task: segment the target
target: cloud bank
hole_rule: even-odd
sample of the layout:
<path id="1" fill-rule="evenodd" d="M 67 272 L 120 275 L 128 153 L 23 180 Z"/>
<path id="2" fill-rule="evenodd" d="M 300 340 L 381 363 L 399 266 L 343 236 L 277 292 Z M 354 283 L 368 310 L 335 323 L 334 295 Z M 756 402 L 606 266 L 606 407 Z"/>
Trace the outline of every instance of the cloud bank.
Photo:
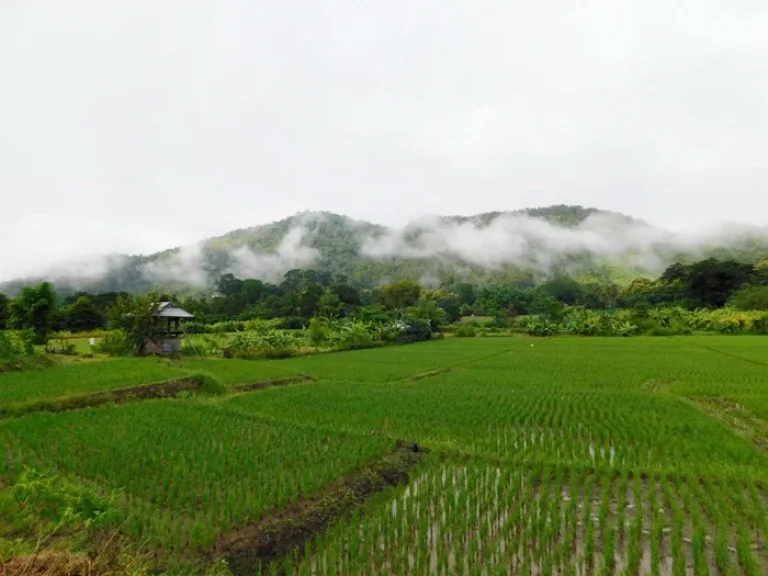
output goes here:
<path id="1" fill-rule="evenodd" d="M 231 273 L 240 278 L 253 278 L 271 282 L 279 282 L 288 270 L 311 266 L 320 257 L 320 252 L 316 249 L 306 245 L 306 228 L 302 225 L 290 229 L 275 250 L 271 252 L 256 250 L 246 245 L 242 245 L 212 252 L 206 250 L 205 242 L 178 249 L 170 256 L 147 263 L 140 269 L 140 273 L 151 282 L 174 286 L 179 286 L 199 289 L 212 287 L 218 273 Z M 228 263 L 222 268 L 217 268 L 214 260 Z"/>
<path id="2" fill-rule="evenodd" d="M 254 278 L 272 282 L 278 282 L 288 270 L 311 266 L 321 256 L 318 249 L 305 245 L 306 230 L 302 225 L 290 230 L 283 239 L 274 253 L 259 252 L 251 249 L 247 246 L 241 246 L 231 252 L 233 263 L 227 270 L 239 278 Z"/>
<path id="3" fill-rule="evenodd" d="M 492 269 L 508 266 L 530 267 L 547 274 L 564 259 L 581 256 L 609 259 L 621 259 L 640 269 L 650 272 L 660 272 L 675 254 L 682 253 L 698 256 L 710 247 L 728 248 L 738 243 L 761 242 L 768 247 L 768 228 L 729 224 L 686 232 L 671 232 L 614 214 L 594 213 L 577 226 L 569 227 L 555 224 L 543 219 L 520 214 L 503 214 L 486 223 L 471 220 L 459 222 L 435 216 L 425 217 L 399 229 L 393 229 L 379 237 L 369 237 L 362 244 L 362 254 L 372 258 L 437 258 L 447 264 L 458 261 Z"/>

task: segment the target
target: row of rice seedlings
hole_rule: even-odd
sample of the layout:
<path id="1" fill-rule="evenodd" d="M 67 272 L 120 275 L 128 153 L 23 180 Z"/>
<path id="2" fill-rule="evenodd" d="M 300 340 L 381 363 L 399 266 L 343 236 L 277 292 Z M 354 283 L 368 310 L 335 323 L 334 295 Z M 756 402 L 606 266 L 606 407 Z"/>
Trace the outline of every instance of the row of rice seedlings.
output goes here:
<path id="1" fill-rule="evenodd" d="M 435 464 L 403 491 L 393 491 L 370 505 L 364 513 L 338 525 L 309 546 L 305 559 L 294 569 L 297 574 L 377 574 L 381 573 L 468 574 L 647 574 L 656 575 L 766 573 L 765 549 L 757 545 L 767 518 L 761 488 L 737 483 L 712 483 L 706 490 L 697 479 L 624 473 L 595 475 L 586 470 L 541 466 L 519 468 L 473 463 L 467 465 Z M 718 548 L 718 537 L 725 541 L 725 556 Z"/>
<path id="2" fill-rule="evenodd" d="M 616 390 L 588 387 L 589 378 L 602 376 L 583 364 L 573 367 L 569 375 L 586 381 L 576 388 L 560 374 L 554 381 L 542 366 L 521 376 L 519 370 L 531 367 L 510 362 L 505 369 L 492 370 L 471 368 L 406 386 L 391 384 L 325 382 L 262 395 L 244 395 L 227 402 L 238 409 L 294 421 L 312 421 L 329 428 L 369 432 L 375 430 L 395 437 L 416 438 L 429 447 L 501 458 L 515 463 L 585 465 L 604 470 L 643 470 L 657 473 L 682 472 L 738 476 L 746 473 L 756 476 L 768 465 L 768 458 L 688 403 L 669 394 L 661 395 L 617 383 Z"/>

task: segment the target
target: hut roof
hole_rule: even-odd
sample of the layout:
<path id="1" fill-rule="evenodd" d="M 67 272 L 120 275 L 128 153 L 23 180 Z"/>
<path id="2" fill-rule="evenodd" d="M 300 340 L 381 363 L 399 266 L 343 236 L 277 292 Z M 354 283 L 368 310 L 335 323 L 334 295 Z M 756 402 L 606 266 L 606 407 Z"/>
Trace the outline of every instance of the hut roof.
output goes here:
<path id="1" fill-rule="evenodd" d="M 157 304 L 153 317 L 174 318 L 194 318 L 194 315 L 184 310 L 170 302 L 161 302 Z"/>

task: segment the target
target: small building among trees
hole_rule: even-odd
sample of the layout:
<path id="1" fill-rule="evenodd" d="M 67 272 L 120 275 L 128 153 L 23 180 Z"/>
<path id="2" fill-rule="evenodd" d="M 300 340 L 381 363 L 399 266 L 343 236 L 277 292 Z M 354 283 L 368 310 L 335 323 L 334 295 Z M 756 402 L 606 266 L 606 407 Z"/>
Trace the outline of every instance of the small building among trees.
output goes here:
<path id="1" fill-rule="evenodd" d="M 181 338 L 183 331 L 180 322 L 194 318 L 195 316 L 171 302 L 165 301 L 157 304 L 152 314 L 153 319 L 152 334 L 145 343 L 145 353 L 165 355 L 177 354 L 181 352 Z"/>

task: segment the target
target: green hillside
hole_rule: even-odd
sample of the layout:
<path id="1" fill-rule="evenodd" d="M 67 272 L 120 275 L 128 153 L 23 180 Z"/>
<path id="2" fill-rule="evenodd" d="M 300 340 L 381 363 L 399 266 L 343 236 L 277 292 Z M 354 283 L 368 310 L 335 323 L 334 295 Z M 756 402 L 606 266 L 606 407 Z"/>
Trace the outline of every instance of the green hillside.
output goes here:
<path id="1" fill-rule="evenodd" d="M 768 256 L 768 241 L 764 231 L 747 231 L 735 242 L 713 243 L 687 251 L 667 242 L 669 233 L 626 215 L 578 206 L 559 205 L 511 212 L 491 212 L 468 216 L 443 216 L 416 220 L 398 231 L 381 225 L 327 212 L 302 213 L 269 224 L 240 229 L 203 241 L 191 260 L 179 247 L 149 255 L 112 257 L 108 272 L 96 281 L 52 279 L 60 292 L 82 289 L 93 292 L 143 292 L 155 288 L 179 291 L 208 291 L 221 274 L 228 272 L 275 281 L 290 268 L 312 268 L 346 276 L 360 287 L 371 287 L 384 283 L 408 278 L 428 283 L 452 277 L 474 282 L 497 282 L 525 279 L 535 282 L 552 272 L 563 271 L 573 276 L 627 282 L 638 275 L 653 275 L 669 263 L 711 255 L 753 262 Z M 505 245 L 479 246 L 476 251 L 459 243 L 464 255 L 450 249 L 428 249 L 429 243 L 435 241 L 435 230 L 483 231 L 499 224 L 513 226 L 519 222 L 528 227 L 544 227 L 544 233 L 520 233 L 524 245 L 515 257 L 489 263 L 483 260 L 494 250 L 506 250 Z M 648 236 L 648 243 L 626 250 L 608 254 L 569 245 L 568 233 L 585 232 L 596 217 L 609 222 L 607 243 L 621 242 L 627 231 Z M 238 267 L 238 251 L 255 254 L 260 258 L 274 258 L 274 263 L 269 266 Z M 400 249 L 370 256 L 365 246 L 390 238 L 400 242 Z M 47 278 L 43 276 L 0 284 L 0 291 L 13 294 L 23 285 Z M 562 246 L 555 249 L 546 240 L 547 233 L 563 236 Z M 290 258 L 299 248 L 312 257 L 295 261 Z M 194 272 L 194 283 L 188 279 L 190 270 Z"/>

